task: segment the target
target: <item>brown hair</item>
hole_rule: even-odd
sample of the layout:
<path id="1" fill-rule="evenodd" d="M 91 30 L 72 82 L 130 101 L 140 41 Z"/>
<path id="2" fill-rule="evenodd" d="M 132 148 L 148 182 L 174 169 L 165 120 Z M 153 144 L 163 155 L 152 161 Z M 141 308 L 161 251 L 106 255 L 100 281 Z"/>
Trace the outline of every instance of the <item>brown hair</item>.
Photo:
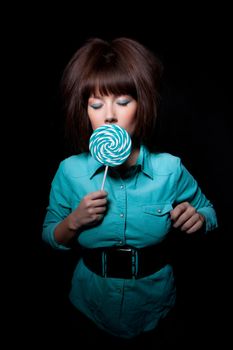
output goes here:
<path id="1" fill-rule="evenodd" d="M 91 94 L 98 90 L 100 94 L 107 95 L 111 94 L 120 95 L 124 94 L 131 95 L 138 103 L 136 119 L 135 139 L 146 145 L 150 148 L 153 142 L 153 136 L 158 108 L 160 80 L 163 68 L 159 59 L 148 49 L 138 42 L 132 39 L 123 37 L 108 41 L 98 38 L 89 39 L 82 47 L 77 50 L 67 65 L 64 71 L 61 82 L 61 86 L 66 118 L 66 135 L 74 146 L 74 151 L 78 153 L 88 151 L 89 139 L 93 131 L 87 113 L 87 102 Z"/>

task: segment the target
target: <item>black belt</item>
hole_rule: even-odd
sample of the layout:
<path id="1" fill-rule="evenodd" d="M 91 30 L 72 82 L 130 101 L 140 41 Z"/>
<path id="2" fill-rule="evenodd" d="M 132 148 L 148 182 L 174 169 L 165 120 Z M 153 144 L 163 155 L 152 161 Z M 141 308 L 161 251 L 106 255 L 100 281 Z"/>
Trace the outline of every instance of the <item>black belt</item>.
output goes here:
<path id="1" fill-rule="evenodd" d="M 82 255 L 84 263 L 91 271 L 103 277 L 130 279 L 134 278 L 136 279 L 153 274 L 169 263 L 169 255 L 166 249 L 166 244 L 163 242 L 155 245 L 137 249 L 131 246 L 119 246 L 95 248 L 83 248 Z"/>

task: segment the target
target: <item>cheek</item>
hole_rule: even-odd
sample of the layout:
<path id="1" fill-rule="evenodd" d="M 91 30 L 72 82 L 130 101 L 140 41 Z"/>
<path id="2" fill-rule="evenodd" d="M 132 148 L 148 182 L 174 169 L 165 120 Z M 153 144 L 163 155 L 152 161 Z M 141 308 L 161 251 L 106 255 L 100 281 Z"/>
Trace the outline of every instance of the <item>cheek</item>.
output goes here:
<path id="1" fill-rule="evenodd" d="M 127 124 L 130 131 L 133 132 L 135 130 L 136 122 L 136 118 L 135 114 L 131 115 L 133 114 L 128 114 L 130 115 L 126 116 L 126 124 Z"/>
<path id="2" fill-rule="evenodd" d="M 91 110 L 86 111 L 88 112 L 88 116 L 92 127 L 92 129 L 96 129 L 99 125 L 100 127 L 101 121 L 101 120 L 96 114 L 96 112 L 94 112 Z"/>
<path id="3" fill-rule="evenodd" d="M 89 121 L 91 122 L 92 129 L 94 130 L 103 125 L 103 123 L 102 123 L 98 121 L 98 122 L 93 120 Z"/>

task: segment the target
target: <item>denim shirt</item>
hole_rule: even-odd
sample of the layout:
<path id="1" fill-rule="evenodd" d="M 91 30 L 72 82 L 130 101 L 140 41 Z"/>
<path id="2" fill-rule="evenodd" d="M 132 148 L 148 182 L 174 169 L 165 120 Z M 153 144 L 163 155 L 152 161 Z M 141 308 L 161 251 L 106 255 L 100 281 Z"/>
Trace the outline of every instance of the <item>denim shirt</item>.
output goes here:
<path id="1" fill-rule="evenodd" d="M 128 245 L 139 248 L 158 243 L 164 240 L 170 231 L 172 224 L 170 217 L 170 211 L 179 203 L 187 201 L 200 213 L 205 216 L 206 221 L 205 230 L 210 231 L 217 227 L 216 213 L 212 205 L 202 192 L 196 181 L 181 162 L 180 158 L 167 153 L 150 153 L 146 147 L 142 145 L 136 164 L 122 178 L 115 167 L 109 168 L 104 188 L 108 193 L 108 207 L 104 218 L 98 225 L 84 228 L 77 234 L 77 239 L 82 246 L 90 248 L 118 245 Z M 153 329 L 175 304 L 176 296 L 176 290 L 172 266 L 168 264 L 152 275 L 137 279 L 103 278 L 90 271 L 80 258 L 74 271 L 70 293 L 70 299 L 73 304 L 101 328 L 114 335 L 129 338 L 135 336 L 141 332 Z M 54 238 L 54 228 L 78 206 L 83 197 L 89 193 L 100 189 L 103 179 L 105 167 L 99 163 L 88 153 L 78 155 L 74 155 L 62 161 L 52 182 L 48 207 L 43 226 L 42 238 L 55 249 L 71 249 L 56 242 Z"/>

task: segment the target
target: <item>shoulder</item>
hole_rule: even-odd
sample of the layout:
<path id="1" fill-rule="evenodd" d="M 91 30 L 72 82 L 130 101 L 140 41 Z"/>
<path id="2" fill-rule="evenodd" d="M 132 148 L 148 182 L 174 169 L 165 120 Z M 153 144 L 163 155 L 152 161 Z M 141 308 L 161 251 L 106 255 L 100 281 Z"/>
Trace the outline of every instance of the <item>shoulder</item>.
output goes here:
<path id="1" fill-rule="evenodd" d="M 80 176 L 81 174 L 83 175 L 87 173 L 87 169 L 88 153 L 83 153 L 78 155 L 73 155 L 66 158 L 60 162 L 59 169 L 65 176 L 73 177 L 72 176 L 76 177 L 78 173 Z"/>
<path id="2" fill-rule="evenodd" d="M 180 157 L 173 155 L 169 153 L 164 152 L 162 153 L 151 153 L 150 156 L 152 166 L 155 173 L 161 175 L 168 175 L 175 172 L 179 169 L 181 165 L 181 161 Z"/>

